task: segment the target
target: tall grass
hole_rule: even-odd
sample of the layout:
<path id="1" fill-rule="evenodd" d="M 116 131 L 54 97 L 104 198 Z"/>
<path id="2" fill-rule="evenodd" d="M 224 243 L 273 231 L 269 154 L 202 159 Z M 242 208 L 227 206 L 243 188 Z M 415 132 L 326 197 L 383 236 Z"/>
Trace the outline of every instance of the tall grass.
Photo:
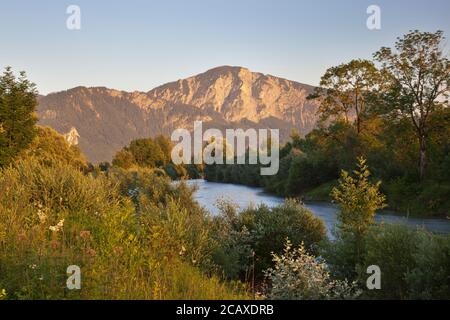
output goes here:
<path id="1" fill-rule="evenodd" d="M 0 280 L 1 296 L 13 299 L 236 299 L 249 297 L 240 283 L 224 282 L 213 274 L 208 258 L 211 247 L 207 230 L 208 216 L 193 203 L 188 189 L 183 186 L 173 186 L 165 179 L 151 172 L 139 172 L 114 171 L 107 175 L 86 175 L 70 165 L 55 161 L 50 165 L 28 158 L 2 170 L 0 174 Z M 81 269 L 82 290 L 67 290 L 66 285 L 66 270 L 69 265 L 78 265 Z"/>

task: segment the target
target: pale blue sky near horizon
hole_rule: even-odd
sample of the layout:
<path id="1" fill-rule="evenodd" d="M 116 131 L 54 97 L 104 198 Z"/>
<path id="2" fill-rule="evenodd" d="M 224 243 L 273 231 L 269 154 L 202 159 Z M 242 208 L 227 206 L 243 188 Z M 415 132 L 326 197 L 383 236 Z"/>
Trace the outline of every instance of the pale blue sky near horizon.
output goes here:
<path id="1" fill-rule="evenodd" d="M 221 65 L 243 66 L 255 71 L 269 74 L 312 85 L 318 85 L 321 76 L 328 67 L 357 58 L 369 58 L 382 46 L 393 46 L 395 39 L 413 29 L 428 31 L 443 30 L 450 39 L 450 0 L 444 0 L 204 0 L 126 1 L 86 0 L 52 1 L 0 0 L 0 68 L 11 65 L 15 71 L 25 70 L 32 81 L 36 83 L 41 94 L 68 89 L 77 86 L 102 86 L 129 91 L 147 91 L 162 84 L 197 74 Z M 66 25 L 66 8 L 73 4 L 81 7 L 81 30 L 67 30 Z M 381 7 L 381 30 L 372 31 L 366 28 L 367 7 L 373 4 Z"/>

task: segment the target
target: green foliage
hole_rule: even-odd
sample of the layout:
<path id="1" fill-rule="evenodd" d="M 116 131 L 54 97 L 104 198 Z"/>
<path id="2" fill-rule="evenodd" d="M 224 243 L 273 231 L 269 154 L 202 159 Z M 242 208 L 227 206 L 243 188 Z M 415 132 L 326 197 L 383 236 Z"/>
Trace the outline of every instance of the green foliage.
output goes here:
<path id="1" fill-rule="evenodd" d="M 135 165 L 135 162 L 133 154 L 129 151 L 125 149 L 121 149 L 123 150 L 118 151 L 115 156 L 112 162 L 113 165 L 124 169 L 128 169 Z"/>
<path id="2" fill-rule="evenodd" d="M 449 299 L 449 284 L 448 280 L 450 276 L 449 260 L 450 237 L 432 234 L 422 229 L 416 230 L 408 226 L 397 224 L 379 224 L 371 227 L 363 237 L 361 255 L 357 257 L 355 251 L 356 239 L 353 235 L 346 233 L 340 233 L 335 241 L 327 243 L 322 246 L 321 254 L 327 261 L 331 272 L 336 278 L 357 280 L 364 291 L 361 298 L 390 299 Z M 365 286 L 368 275 L 365 270 L 372 265 L 380 266 L 381 273 L 381 290 L 367 290 Z"/>
<path id="3" fill-rule="evenodd" d="M 37 92 L 34 84 L 27 80 L 25 73 L 22 71 L 17 79 L 9 67 L 7 67 L 0 79 L 0 167 L 8 164 L 24 149 L 29 146 L 35 135 L 35 124 L 37 120 L 34 113 L 37 103 L 36 98 Z"/>
<path id="4" fill-rule="evenodd" d="M 400 117 L 410 120 L 413 125 L 416 137 L 419 144 L 418 157 L 418 172 L 421 179 L 425 178 L 425 171 L 428 160 L 428 152 L 427 141 L 430 131 L 430 119 L 433 114 L 448 107 L 448 103 L 450 79 L 450 61 L 443 51 L 444 36 L 442 30 L 432 33 L 415 30 L 398 39 L 395 45 L 395 50 L 384 47 L 374 54 L 374 58 L 382 64 L 384 76 L 383 84 L 373 96 L 373 102 L 381 114 L 386 114 L 395 118 Z"/>
<path id="5" fill-rule="evenodd" d="M 338 218 L 339 224 L 339 228 L 346 232 L 351 232 L 360 235 L 364 233 L 373 222 L 376 211 L 385 206 L 385 196 L 380 193 L 379 190 L 381 183 L 380 181 L 374 184 L 370 183 L 369 178 L 370 174 L 365 158 L 358 158 L 358 169 L 353 172 L 355 177 L 350 176 L 347 171 L 342 171 L 338 186 L 332 189 L 331 195 L 334 201 L 338 204 L 339 208 Z"/>
<path id="6" fill-rule="evenodd" d="M 217 231 L 218 242 L 223 244 L 221 255 L 229 257 L 227 264 L 224 268 L 225 271 L 233 270 L 226 275 L 230 277 L 240 272 L 241 277 L 245 278 L 245 272 L 253 271 L 256 278 L 262 278 L 262 271 L 272 266 L 272 253 L 282 253 L 286 237 L 290 239 L 295 246 L 304 243 L 307 248 L 314 250 L 316 244 L 323 240 L 326 234 L 325 227 L 322 221 L 294 200 L 287 200 L 284 204 L 273 208 L 262 206 L 255 208 L 248 208 L 238 213 L 230 206 L 222 206 L 222 219 L 218 222 Z M 239 264 L 233 267 L 233 262 Z"/>
<path id="7" fill-rule="evenodd" d="M 331 181 L 326 183 L 322 184 L 318 187 L 306 192 L 304 196 L 305 200 L 320 201 L 331 201 L 331 197 L 330 196 L 331 190 L 337 186 L 337 181 Z"/>
<path id="8" fill-rule="evenodd" d="M 405 278 L 406 273 L 414 266 L 414 261 L 413 254 L 416 248 L 417 233 L 412 229 L 406 226 L 400 225 L 385 225 L 387 226 L 376 227 L 371 230 L 365 239 L 364 261 L 361 267 L 361 277 L 363 281 L 368 276 L 365 272 L 367 267 L 371 265 L 378 265 L 381 270 L 381 290 L 372 290 L 366 294 L 370 296 L 375 296 L 379 298 L 403 299 L 408 297 L 408 287 Z"/>
<path id="9" fill-rule="evenodd" d="M 167 137 L 159 136 L 154 139 L 150 138 L 133 140 L 129 145 L 117 153 L 113 160 L 113 165 L 115 165 L 127 169 L 134 165 L 153 168 L 158 167 L 162 167 L 170 162 L 171 141 L 166 138 Z"/>
<path id="10" fill-rule="evenodd" d="M 203 171 L 203 166 L 201 165 L 189 164 L 187 165 L 186 166 L 187 176 L 191 179 L 199 179 L 202 177 Z"/>
<path id="11" fill-rule="evenodd" d="M 441 299 L 450 300 L 450 236 L 437 236 L 421 231 L 416 238 L 417 243 L 415 252 L 413 254 L 414 264 L 414 268 L 410 269 L 406 272 L 405 278 L 408 288 L 409 298 L 414 299 Z"/>
<path id="12" fill-rule="evenodd" d="M 446 236 L 433 235 L 423 230 L 416 230 L 400 225 L 381 225 L 372 229 L 365 241 L 366 254 L 361 272 L 362 278 L 366 276 L 364 272 L 367 266 L 375 264 L 379 266 L 382 272 L 381 281 L 381 290 L 375 290 L 365 293 L 369 297 L 395 299 L 449 299 L 449 284 L 448 280 L 450 276 L 449 258 L 450 238 Z"/>
<path id="13" fill-rule="evenodd" d="M 450 208 L 450 185 L 447 183 L 436 183 L 436 181 L 428 180 L 422 183 L 418 183 L 413 181 L 409 181 L 405 178 L 399 178 L 389 182 L 386 186 L 386 191 L 389 196 L 389 206 L 395 209 L 408 214 L 417 216 L 424 212 L 427 212 L 429 216 L 448 216 Z"/>
<path id="14" fill-rule="evenodd" d="M 79 169 L 86 169 L 87 165 L 86 159 L 77 146 L 70 146 L 61 134 L 59 134 L 51 128 L 38 126 L 36 128 L 36 135 L 28 148 L 26 149 L 20 154 L 21 158 L 33 158 L 44 165 L 51 166 L 55 164 L 63 163 Z"/>
<path id="15" fill-rule="evenodd" d="M 184 165 L 175 165 L 172 163 L 168 163 L 164 168 L 164 170 L 169 177 L 173 180 L 176 180 L 187 177 L 188 176 L 188 172 Z"/>
<path id="16" fill-rule="evenodd" d="M 135 161 L 139 166 L 146 167 L 159 167 L 164 165 L 166 158 L 160 146 L 150 138 L 146 139 L 141 139 L 133 140 L 130 144 L 128 148 L 129 152 L 132 154 Z"/>
<path id="17" fill-rule="evenodd" d="M 361 132 L 363 119 L 366 115 L 366 111 L 367 105 L 365 100 L 370 91 L 379 85 L 381 78 L 379 72 L 372 61 L 358 59 L 360 60 L 353 60 L 346 64 L 342 64 L 338 66 L 329 68 L 321 78 L 320 85 L 310 97 L 315 99 L 320 98 L 320 104 L 319 111 L 322 121 L 327 121 L 330 117 L 335 119 L 344 118 L 346 122 L 349 122 L 352 115 L 354 114 L 356 118 L 355 123 L 358 134 Z"/>
<path id="18" fill-rule="evenodd" d="M 193 165 L 174 165 L 171 161 L 171 157 L 172 143 L 169 138 L 159 135 L 153 139 L 151 138 L 133 140 L 128 146 L 117 152 L 112 162 L 114 166 L 125 169 L 129 169 L 137 167 L 146 168 L 158 168 L 162 170 L 173 180 L 183 179 L 188 177 L 197 178 L 201 176 L 201 167 Z"/>

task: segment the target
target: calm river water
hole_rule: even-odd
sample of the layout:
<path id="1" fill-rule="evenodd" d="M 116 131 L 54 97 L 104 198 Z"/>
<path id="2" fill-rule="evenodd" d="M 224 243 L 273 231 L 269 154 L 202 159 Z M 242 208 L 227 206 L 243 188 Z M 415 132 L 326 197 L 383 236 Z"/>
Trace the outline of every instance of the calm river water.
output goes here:
<path id="1" fill-rule="evenodd" d="M 204 180 L 189 180 L 185 182 L 189 185 L 196 185 L 198 189 L 195 194 L 195 198 L 201 206 L 203 206 L 213 214 L 218 214 L 218 209 L 216 206 L 218 200 L 222 199 L 231 201 L 242 209 L 250 205 L 266 204 L 267 206 L 272 207 L 282 203 L 285 199 L 264 193 L 262 189 L 240 185 L 219 183 L 208 182 Z M 414 227 L 422 227 L 434 232 L 441 233 L 450 233 L 450 220 L 446 219 L 432 218 L 409 218 L 387 211 L 383 211 L 376 215 L 376 220 L 379 222 L 383 221 L 391 223 L 401 223 L 410 225 Z M 336 222 L 336 215 L 337 209 L 333 204 L 321 202 L 309 202 L 304 205 L 313 212 L 317 216 L 321 218 L 327 226 L 328 234 L 332 239 L 331 231 Z"/>

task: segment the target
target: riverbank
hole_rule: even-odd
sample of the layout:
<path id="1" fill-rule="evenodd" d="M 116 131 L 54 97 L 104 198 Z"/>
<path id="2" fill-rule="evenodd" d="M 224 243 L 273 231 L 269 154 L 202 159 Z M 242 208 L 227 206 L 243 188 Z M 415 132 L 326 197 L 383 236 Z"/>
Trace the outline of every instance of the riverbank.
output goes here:
<path id="1" fill-rule="evenodd" d="M 203 179 L 198 179 L 194 180 L 186 180 L 187 185 L 197 186 L 197 190 L 194 194 L 195 200 L 203 207 L 213 214 L 218 214 L 217 202 L 221 200 L 230 201 L 242 209 L 252 205 L 256 206 L 262 204 L 272 207 L 276 206 L 284 202 L 284 198 L 272 195 L 266 192 L 261 188 L 245 186 L 243 185 L 213 182 L 209 182 Z M 424 228 L 432 232 L 445 234 L 450 233 L 450 220 L 442 218 L 421 218 L 409 216 L 388 210 L 382 210 L 377 214 L 375 218 L 377 222 L 405 224 L 415 228 Z M 332 232 L 337 220 L 337 208 L 332 203 L 321 201 L 309 201 L 305 201 L 305 206 L 317 216 L 321 218 L 327 227 L 328 236 L 332 238 Z"/>

